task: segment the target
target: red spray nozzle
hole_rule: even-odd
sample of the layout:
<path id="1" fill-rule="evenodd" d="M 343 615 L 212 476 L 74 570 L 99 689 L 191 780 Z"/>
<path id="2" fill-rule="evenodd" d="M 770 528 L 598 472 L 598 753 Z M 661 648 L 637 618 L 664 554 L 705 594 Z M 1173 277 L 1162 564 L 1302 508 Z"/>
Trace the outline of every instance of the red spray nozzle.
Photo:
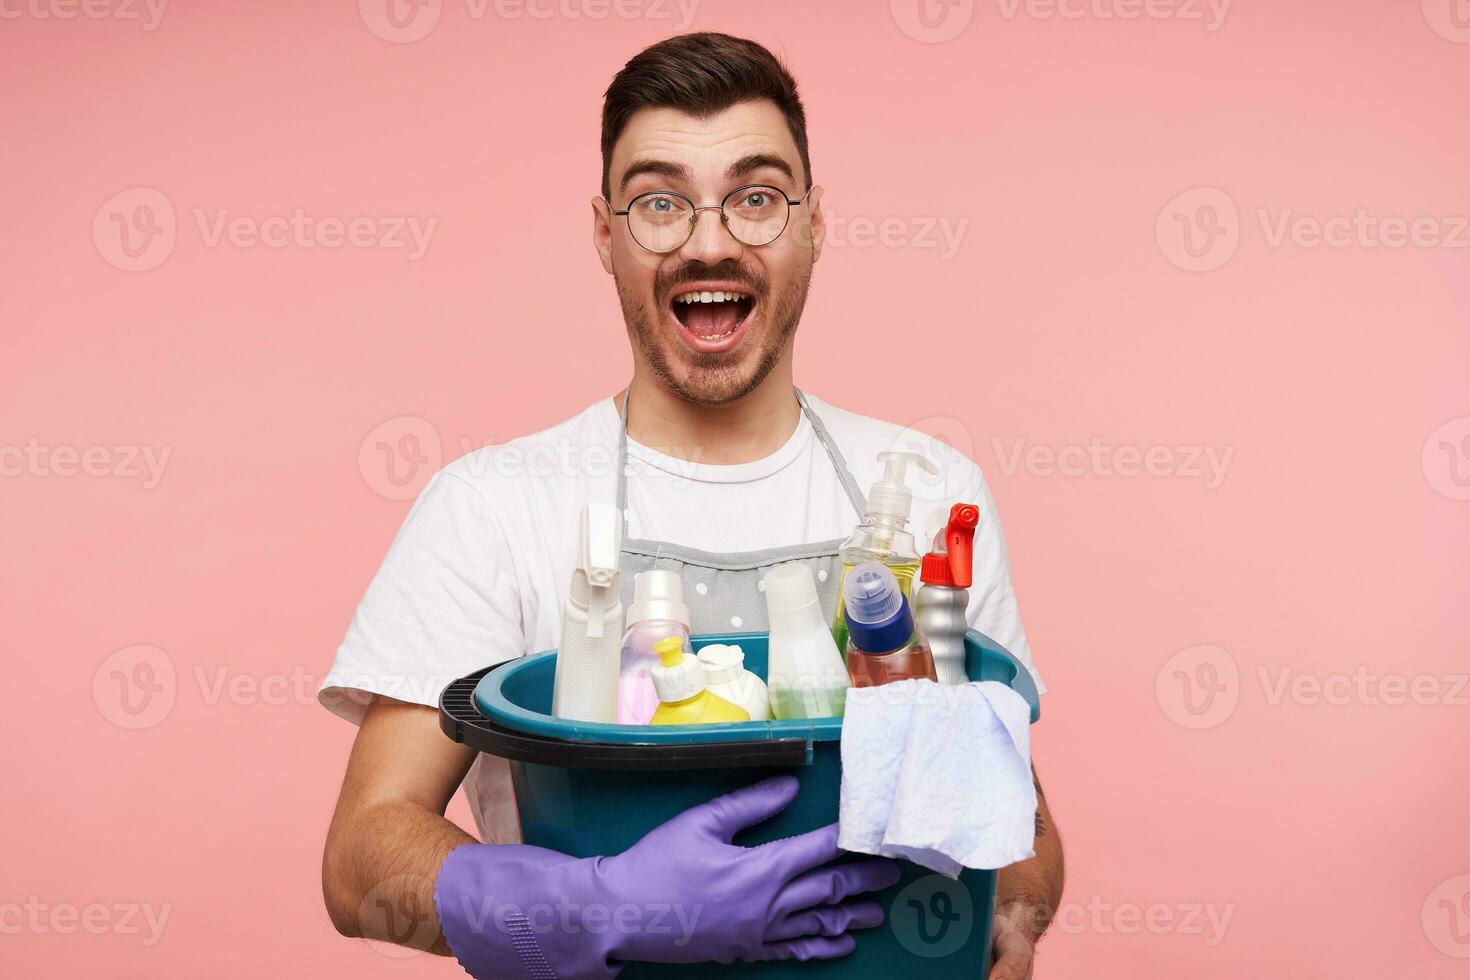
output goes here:
<path id="1" fill-rule="evenodd" d="M 951 509 L 947 524 L 942 534 L 942 540 L 936 540 L 935 547 L 944 549 L 925 554 L 921 567 L 921 581 L 930 584 L 969 588 L 972 582 L 973 564 L 972 554 L 973 538 L 979 519 L 979 507 L 972 504 L 955 504 Z"/>

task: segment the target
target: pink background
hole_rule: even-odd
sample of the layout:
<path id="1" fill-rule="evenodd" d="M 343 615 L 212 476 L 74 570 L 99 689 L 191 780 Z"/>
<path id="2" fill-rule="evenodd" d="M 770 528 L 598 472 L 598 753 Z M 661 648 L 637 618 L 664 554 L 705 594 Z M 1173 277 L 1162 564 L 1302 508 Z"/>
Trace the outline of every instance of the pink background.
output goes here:
<path id="1" fill-rule="evenodd" d="M 1119 20 L 1110 0 L 1073 3 L 1074 20 L 1006 2 L 959 3 L 927 30 L 908 1 L 825 4 L 703 0 L 688 27 L 751 34 L 790 58 L 808 101 L 816 176 L 847 235 L 823 256 L 799 339 L 798 382 L 841 406 L 937 431 L 966 447 L 987 471 L 1008 532 L 1023 614 L 1049 686 L 1036 755 L 1068 848 L 1067 907 L 1039 954 L 1039 977 L 1463 976 L 1470 950 L 1470 807 L 1466 591 L 1470 581 L 1470 251 L 1453 218 L 1468 214 L 1470 39 L 1441 3 L 1246 2 L 1212 29 L 1209 7 Z M 4 659 L 0 973 L 52 977 L 455 976 L 452 964 L 337 937 L 318 895 L 320 847 L 353 731 L 311 698 L 355 604 L 430 465 L 563 419 L 624 382 L 631 364 L 613 293 L 588 244 L 601 90 L 634 50 L 683 26 L 673 4 L 632 1 L 596 21 L 597 0 L 566 0 L 545 19 L 433 2 L 393 40 L 376 2 L 169 5 L 154 30 L 122 17 L 60 19 L 65 2 L 26 0 L 0 22 L 0 194 L 4 201 L 0 447 L 37 447 L 0 477 Z M 210 245 L 194 214 L 284 215 L 438 219 L 426 254 L 412 261 L 401 248 Z M 1293 216 L 1428 218 L 1425 243 L 1389 249 L 1356 230 L 1337 248 L 1273 234 L 1287 208 Z M 1120 476 L 1109 461 L 1064 475 L 1025 450 L 1088 447 L 1171 448 L 1151 475 Z M 142 219 L 160 191 L 174 210 L 172 253 L 161 235 L 129 272 L 112 214 Z M 156 943 L 112 907 L 140 903 L 170 915 Z M 1176 216 L 1224 232 L 1200 258 L 1184 250 Z M 1183 446 L 1232 452 L 1222 481 L 1198 475 Z M 171 453 L 155 487 L 127 457 L 140 448 Z M 1344 696 L 1278 692 L 1282 670 Z M 376 443 L 414 451 L 427 462 L 398 458 L 396 487 Z M 100 902 L 93 936 L 68 917 Z M 957 251 L 931 229 L 962 227 Z M 93 475 L 71 470 L 91 446 Z"/>

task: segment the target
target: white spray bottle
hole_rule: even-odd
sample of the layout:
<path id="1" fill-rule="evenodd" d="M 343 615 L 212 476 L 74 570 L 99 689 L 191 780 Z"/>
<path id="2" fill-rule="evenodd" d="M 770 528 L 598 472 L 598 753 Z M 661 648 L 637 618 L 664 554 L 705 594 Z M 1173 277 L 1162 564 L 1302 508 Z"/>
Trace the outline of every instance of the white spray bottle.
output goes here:
<path id="1" fill-rule="evenodd" d="M 621 511 L 607 503 L 589 503 L 582 511 L 577 561 L 563 613 L 560 643 L 555 666 L 552 715 L 583 722 L 617 723 L 620 647 L 623 630 L 623 609 L 619 595 L 618 567 L 621 533 Z"/>

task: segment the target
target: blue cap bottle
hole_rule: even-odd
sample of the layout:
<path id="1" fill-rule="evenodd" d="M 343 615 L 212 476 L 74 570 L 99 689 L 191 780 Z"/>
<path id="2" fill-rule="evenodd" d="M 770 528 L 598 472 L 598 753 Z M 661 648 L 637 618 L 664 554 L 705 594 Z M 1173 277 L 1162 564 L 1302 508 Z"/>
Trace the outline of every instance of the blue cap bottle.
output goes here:
<path id="1" fill-rule="evenodd" d="M 862 562 L 850 571 L 843 584 L 844 615 L 848 628 L 848 672 L 855 687 L 876 686 L 902 680 L 936 677 L 932 657 L 926 643 L 916 635 L 913 615 L 897 579 L 890 569 L 878 562 Z"/>
<path id="2" fill-rule="evenodd" d="M 870 653 L 885 653 L 902 647 L 911 639 L 914 629 L 913 618 L 906 599 L 894 574 L 882 564 L 870 561 L 857 564 L 848 575 L 844 583 L 845 616 L 848 624 L 850 642 L 858 649 Z"/>

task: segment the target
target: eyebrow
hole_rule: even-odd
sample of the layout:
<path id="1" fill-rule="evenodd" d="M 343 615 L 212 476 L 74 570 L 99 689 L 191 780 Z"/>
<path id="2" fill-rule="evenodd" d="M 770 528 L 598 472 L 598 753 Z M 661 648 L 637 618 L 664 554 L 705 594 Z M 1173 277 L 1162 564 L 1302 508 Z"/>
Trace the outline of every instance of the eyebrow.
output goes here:
<path id="1" fill-rule="evenodd" d="M 758 169 L 767 168 L 775 169 L 781 173 L 789 180 L 794 181 L 794 172 L 790 165 L 780 156 L 767 153 L 756 153 L 744 157 L 737 161 L 728 168 L 726 173 L 727 179 L 738 179 Z"/>
<path id="2" fill-rule="evenodd" d="M 664 160 L 650 158 L 634 161 L 626 168 L 619 182 L 619 189 L 624 191 L 635 178 L 647 174 L 660 175 L 670 180 L 688 184 L 690 180 L 690 170 L 683 165 Z M 795 180 L 793 168 L 780 156 L 768 153 L 754 153 L 741 158 L 728 167 L 726 173 L 727 179 L 738 179 L 762 168 L 770 168 L 778 171 L 791 181 Z"/>
<path id="3" fill-rule="evenodd" d="M 632 162 L 627 168 L 621 178 L 619 185 L 619 190 L 625 190 L 633 179 L 644 174 L 657 174 L 678 182 L 688 183 L 690 176 L 689 169 L 681 164 L 655 159 L 645 159 Z"/>

